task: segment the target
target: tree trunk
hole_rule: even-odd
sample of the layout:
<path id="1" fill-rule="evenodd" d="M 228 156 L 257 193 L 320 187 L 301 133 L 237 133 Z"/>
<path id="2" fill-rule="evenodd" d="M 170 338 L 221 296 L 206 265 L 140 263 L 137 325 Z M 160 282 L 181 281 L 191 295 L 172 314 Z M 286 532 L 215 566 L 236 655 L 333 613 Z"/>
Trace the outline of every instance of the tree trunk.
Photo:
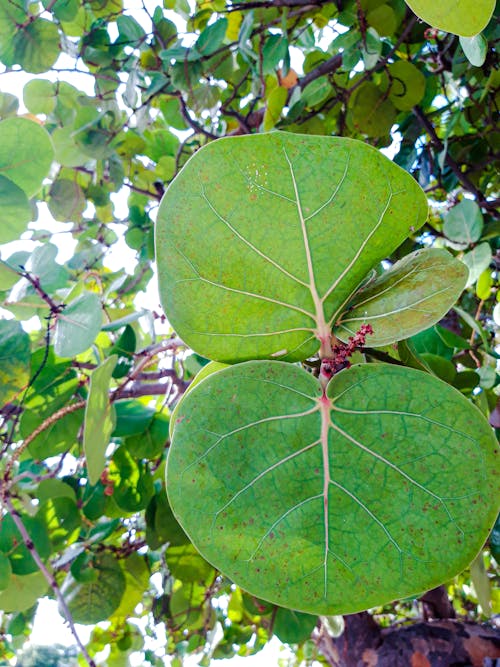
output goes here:
<path id="1" fill-rule="evenodd" d="M 335 639 L 329 636 L 323 626 L 316 639 L 319 650 L 333 667 L 500 667 L 500 631 L 492 627 L 449 619 L 418 622 L 411 625 L 382 629 L 367 612 L 345 616 L 345 629 L 343 634 Z"/>

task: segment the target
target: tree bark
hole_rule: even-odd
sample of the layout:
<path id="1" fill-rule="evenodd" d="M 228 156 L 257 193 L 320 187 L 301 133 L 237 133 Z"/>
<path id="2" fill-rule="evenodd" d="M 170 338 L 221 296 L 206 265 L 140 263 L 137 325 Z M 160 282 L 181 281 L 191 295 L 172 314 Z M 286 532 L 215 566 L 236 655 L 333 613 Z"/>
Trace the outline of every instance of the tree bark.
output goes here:
<path id="1" fill-rule="evenodd" d="M 500 666 L 500 630 L 489 626 L 448 619 L 420 622 L 411 625 L 382 629 L 367 612 L 345 616 L 345 629 L 343 634 L 335 639 L 329 636 L 323 627 L 316 637 L 317 646 L 332 667 L 495 667 Z"/>

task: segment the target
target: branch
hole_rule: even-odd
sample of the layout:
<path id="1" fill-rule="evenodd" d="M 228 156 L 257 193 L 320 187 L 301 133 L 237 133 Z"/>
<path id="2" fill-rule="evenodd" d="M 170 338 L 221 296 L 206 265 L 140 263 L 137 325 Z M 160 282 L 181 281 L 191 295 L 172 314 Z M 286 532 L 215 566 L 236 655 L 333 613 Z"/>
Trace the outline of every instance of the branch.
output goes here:
<path id="1" fill-rule="evenodd" d="M 49 571 L 39 554 L 30 537 L 23 523 L 20 515 L 15 508 L 8 497 L 4 502 L 14 522 L 20 533 L 24 543 L 29 551 L 33 559 L 49 585 L 53 590 L 65 619 L 87 664 L 91 667 L 96 667 L 96 664 L 90 656 L 85 646 L 78 635 L 72 615 L 68 607 L 55 578 Z"/>
<path id="2" fill-rule="evenodd" d="M 326 74 L 334 73 L 342 66 L 342 54 L 339 53 L 325 61 L 302 77 L 297 84 L 300 88 L 302 90 L 310 83 L 314 80 Z"/>
<path id="3" fill-rule="evenodd" d="M 3 480 L 5 486 L 2 492 L 3 497 L 5 498 L 7 491 L 8 480 L 10 479 L 12 469 L 15 463 L 26 449 L 33 441 L 36 437 L 63 417 L 86 406 L 86 401 L 80 401 L 67 406 L 65 406 L 58 410 L 42 422 L 30 435 L 26 437 L 22 444 L 15 450 L 6 465 Z"/>
<path id="4" fill-rule="evenodd" d="M 494 202 L 490 202 L 486 200 L 483 194 L 472 182 L 465 173 L 463 173 L 459 166 L 446 150 L 445 162 L 456 176 L 458 180 L 465 189 L 476 197 L 478 205 L 487 210 L 496 217 L 500 216 Z M 419 106 L 415 106 L 413 112 L 422 127 L 428 134 L 432 145 L 440 152 L 445 151 L 445 146 L 439 138 L 433 125 Z"/>

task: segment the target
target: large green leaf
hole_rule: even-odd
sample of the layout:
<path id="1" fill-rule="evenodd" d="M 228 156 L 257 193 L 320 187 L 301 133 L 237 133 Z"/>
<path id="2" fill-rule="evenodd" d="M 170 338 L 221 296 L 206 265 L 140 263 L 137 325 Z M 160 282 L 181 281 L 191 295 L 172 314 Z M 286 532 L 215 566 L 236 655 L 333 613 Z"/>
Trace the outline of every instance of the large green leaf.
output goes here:
<path id="1" fill-rule="evenodd" d="M 36 74 L 48 71 L 55 63 L 59 56 L 61 50 L 59 30 L 54 22 L 41 18 L 37 18 L 21 28 L 16 34 L 14 38 L 14 58 L 26 72 L 34 73 Z"/>
<path id="2" fill-rule="evenodd" d="M 345 341 L 350 335 L 354 335 L 363 323 L 372 324 L 373 335 L 368 336 L 367 344 L 371 346 L 383 346 L 411 336 L 429 327 L 442 318 L 454 304 L 465 286 L 468 275 L 467 267 L 445 250 L 437 249 L 423 249 L 408 255 L 357 293 L 349 310 L 341 316 L 338 326 L 333 332 Z"/>
<path id="3" fill-rule="evenodd" d="M 234 362 L 252 358 L 278 358 L 290 361 L 306 359 L 317 351 L 321 343 L 328 345 L 332 325 L 372 267 L 386 257 L 415 229 L 424 224 L 427 208 L 426 197 L 413 179 L 372 147 L 351 139 L 273 133 L 224 139 L 209 144 L 194 155 L 169 188 L 159 209 L 156 241 L 161 297 L 170 322 L 187 344 L 201 354 L 220 361 Z"/>
<path id="4" fill-rule="evenodd" d="M 22 537 L 11 515 L 7 515 L 2 518 L 0 525 L 0 551 L 9 557 L 13 574 L 24 575 L 38 571 L 38 566 L 32 556 L 29 548 L 24 542 Z M 32 543 L 40 556 L 44 560 L 51 554 L 51 546 L 48 534 L 44 523 L 40 518 L 24 515 L 19 515 L 28 533 Z"/>
<path id="5" fill-rule="evenodd" d="M 471 36 L 480 33 L 487 25 L 493 13 L 496 0 L 454 0 L 405 0 L 415 14 L 432 26 L 461 36 Z"/>
<path id="6" fill-rule="evenodd" d="M 496 440 L 480 412 L 460 393 L 429 374 L 399 366 L 367 364 L 355 366 L 334 376 L 324 397 L 317 379 L 298 367 L 278 362 L 254 361 L 229 367 L 206 378 L 183 400 L 167 464 L 167 490 L 174 515 L 204 557 L 249 592 L 280 605 L 316 614 L 350 613 L 431 589 L 463 569 L 479 550 L 497 515 Z"/>
<path id="7" fill-rule="evenodd" d="M 2 406 L 15 398 L 28 383 L 30 368 L 30 341 L 29 336 L 23 329 L 19 322 L 12 320 L 0 320 L 0 406 Z"/>
<path id="8" fill-rule="evenodd" d="M 107 359 L 93 371 L 91 376 L 89 394 L 86 407 L 83 440 L 83 444 L 86 460 L 89 483 L 94 486 L 98 481 L 105 466 L 105 452 L 115 425 L 115 413 L 114 406 L 110 403 L 108 394 L 111 377 L 118 358 L 114 355 Z"/>
<path id="9" fill-rule="evenodd" d="M 6 119 L 0 122 L 0 174 L 8 178 L 18 186 L 30 197 L 40 189 L 43 179 L 47 176 L 53 157 L 53 149 L 49 135 L 45 129 L 37 123 L 25 118 L 14 117 Z"/>

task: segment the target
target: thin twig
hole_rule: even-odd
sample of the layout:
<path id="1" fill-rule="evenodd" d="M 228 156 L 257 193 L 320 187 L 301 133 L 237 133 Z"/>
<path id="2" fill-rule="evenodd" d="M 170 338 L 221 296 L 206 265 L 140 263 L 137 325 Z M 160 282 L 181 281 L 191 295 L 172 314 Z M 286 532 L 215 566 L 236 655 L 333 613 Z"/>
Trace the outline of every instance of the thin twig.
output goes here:
<path id="1" fill-rule="evenodd" d="M 66 621 L 85 660 L 90 667 L 96 667 L 96 664 L 90 656 L 78 633 L 71 613 L 54 576 L 49 571 L 33 543 L 25 527 L 20 515 L 12 503 L 11 498 L 5 498 L 4 502 L 12 519 L 19 531 L 23 540 L 33 559 L 49 585 L 53 590 L 59 604 L 60 609 Z"/>

